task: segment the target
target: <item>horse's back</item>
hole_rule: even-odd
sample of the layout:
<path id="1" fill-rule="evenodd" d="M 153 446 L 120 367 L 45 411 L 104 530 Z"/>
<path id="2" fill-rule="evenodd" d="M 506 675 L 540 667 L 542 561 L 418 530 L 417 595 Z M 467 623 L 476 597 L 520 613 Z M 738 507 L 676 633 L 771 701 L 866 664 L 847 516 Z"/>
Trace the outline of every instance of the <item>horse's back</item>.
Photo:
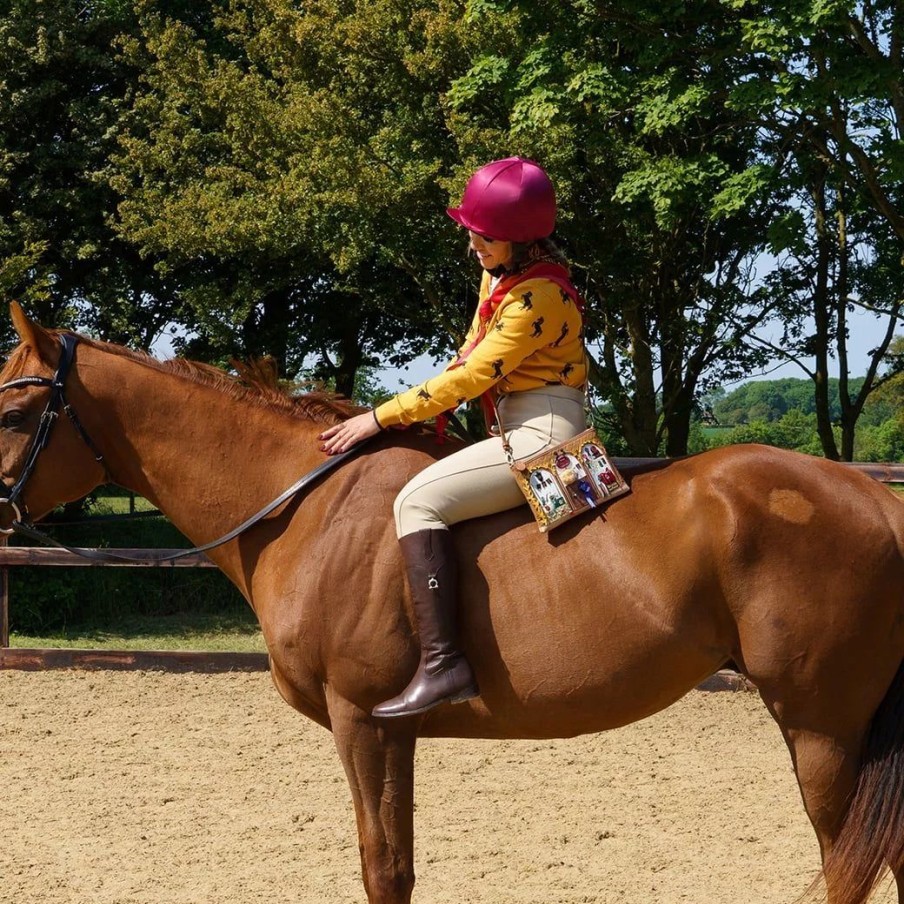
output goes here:
<path id="1" fill-rule="evenodd" d="M 604 512 L 574 521 L 542 536 L 521 511 L 458 528 L 465 576 L 463 605 L 466 636 L 486 693 L 483 701 L 431 719 L 433 733 L 448 733 L 441 723 L 453 720 L 455 733 L 468 732 L 463 723 L 477 716 L 474 733 L 493 733 L 510 718 L 520 733 L 554 735 L 606 728 L 632 721 L 668 705 L 731 657 L 755 677 L 767 679 L 778 664 L 804 660 L 811 649 L 823 656 L 847 634 L 881 645 L 894 658 L 893 650 L 904 646 L 897 623 L 904 583 L 904 509 L 883 486 L 841 465 L 760 446 L 742 446 L 691 457 L 634 477 L 632 494 L 614 501 Z"/>

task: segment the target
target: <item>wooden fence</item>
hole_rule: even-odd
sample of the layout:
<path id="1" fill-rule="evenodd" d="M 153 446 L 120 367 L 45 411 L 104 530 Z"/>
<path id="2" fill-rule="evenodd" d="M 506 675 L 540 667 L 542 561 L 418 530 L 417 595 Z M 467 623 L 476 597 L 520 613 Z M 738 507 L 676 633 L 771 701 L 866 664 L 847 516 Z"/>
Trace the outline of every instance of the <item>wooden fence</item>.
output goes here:
<path id="1" fill-rule="evenodd" d="M 844 462 L 846 466 L 863 472 L 881 482 L 888 483 L 904 483 L 904 463 L 876 463 Z"/>
<path id="2" fill-rule="evenodd" d="M 149 560 L 136 562 L 100 561 L 86 559 L 66 550 L 38 547 L 10 547 L 3 544 L 0 548 L 0 669 L 38 670 L 43 669 L 87 668 L 122 669 L 155 669 L 177 672 L 261 671 L 269 667 L 266 653 L 239 652 L 151 651 L 15 648 L 9 647 L 9 568 L 27 566 L 98 567 L 217 567 L 203 554 L 195 554 L 162 564 L 151 560 L 155 557 L 169 555 L 180 551 L 173 549 L 107 549 L 103 551 L 132 558 Z"/>
<path id="3" fill-rule="evenodd" d="M 268 669 L 268 655 L 263 653 L 168 651 L 135 651 L 15 648 L 9 647 L 9 571 L 11 567 L 34 566 L 88 567 L 108 566 L 121 567 L 217 567 L 203 554 L 196 554 L 161 564 L 151 559 L 178 551 L 167 549 L 109 549 L 104 551 L 147 561 L 127 562 L 104 562 L 86 559 L 65 550 L 37 547 L 10 547 L 4 544 L 0 548 L 0 669 L 32 670 L 62 668 L 151 669 L 183 672 L 259 671 Z M 864 472 L 878 481 L 889 483 L 904 483 L 904 463 L 846 463 L 851 467 Z M 736 678 L 719 674 L 709 681 L 727 683 L 733 689 L 739 689 Z M 654 461 L 659 459 L 632 459 L 633 462 Z"/>

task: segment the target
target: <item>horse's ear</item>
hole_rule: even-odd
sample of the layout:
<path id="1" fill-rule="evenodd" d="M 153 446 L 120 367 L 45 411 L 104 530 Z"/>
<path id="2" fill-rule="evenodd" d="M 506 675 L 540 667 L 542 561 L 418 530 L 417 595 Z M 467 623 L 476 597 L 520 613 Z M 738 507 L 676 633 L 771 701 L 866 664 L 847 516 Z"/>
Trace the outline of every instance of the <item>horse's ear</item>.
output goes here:
<path id="1" fill-rule="evenodd" d="M 12 301 L 10 305 L 10 311 L 13 324 L 22 342 L 32 347 L 45 362 L 54 363 L 59 353 L 59 343 L 41 326 L 29 319 L 18 302 Z"/>

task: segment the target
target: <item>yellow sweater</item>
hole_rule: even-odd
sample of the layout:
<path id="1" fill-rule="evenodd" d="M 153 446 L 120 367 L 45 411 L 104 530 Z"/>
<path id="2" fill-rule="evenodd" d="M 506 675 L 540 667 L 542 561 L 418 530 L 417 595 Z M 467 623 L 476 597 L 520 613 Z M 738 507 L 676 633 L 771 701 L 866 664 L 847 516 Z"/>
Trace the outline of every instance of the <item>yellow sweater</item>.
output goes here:
<path id="1" fill-rule="evenodd" d="M 420 422 L 447 410 L 453 409 L 493 388 L 500 394 L 533 389 L 547 385 L 564 385 L 582 389 L 587 379 L 581 314 L 572 299 L 554 282 L 545 278 L 528 279 L 516 284 L 501 301 L 488 322 L 485 335 L 463 363 L 456 366 L 457 357 L 440 374 L 398 395 L 375 409 L 375 417 L 382 427 Z M 479 306 L 461 351 L 468 347 L 477 335 L 479 326 Z M 485 271 L 480 290 L 480 303 L 490 295 L 491 277 Z"/>

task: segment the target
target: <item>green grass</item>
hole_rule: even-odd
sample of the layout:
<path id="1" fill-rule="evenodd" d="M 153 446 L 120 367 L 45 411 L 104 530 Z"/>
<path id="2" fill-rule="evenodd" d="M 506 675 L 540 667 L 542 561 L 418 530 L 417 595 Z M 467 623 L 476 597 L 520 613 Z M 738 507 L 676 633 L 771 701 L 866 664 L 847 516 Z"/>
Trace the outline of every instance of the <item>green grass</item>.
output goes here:
<path id="1" fill-rule="evenodd" d="M 89 517 L 97 515 L 125 514 L 131 511 L 140 512 L 149 512 L 156 511 L 156 507 L 146 499 L 140 496 L 131 497 L 127 492 L 115 487 L 106 488 L 106 492 L 99 492 L 97 496 L 91 499 L 83 510 L 83 514 L 75 517 Z M 57 512 L 63 512 L 62 507 Z"/>
<path id="2" fill-rule="evenodd" d="M 17 648 L 68 648 L 122 650 L 178 650 L 246 652 L 267 652 L 257 621 L 249 610 L 247 614 L 182 614 L 170 616 L 133 616 L 99 626 L 73 626 L 57 632 L 40 635 L 11 633 L 10 646 Z"/>
<path id="3" fill-rule="evenodd" d="M 128 496 L 104 496 L 98 498 L 95 503 L 92 512 L 98 514 L 109 514 L 113 513 L 120 514 L 128 513 L 130 510 L 130 501 Z M 155 511 L 155 506 L 146 499 L 137 495 L 134 499 L 134 511 L 138 512 Z"/>
<path id="4" fill-rule="evenodd" d="M 890 484 L 889 487 L 892 492 L 904 498 L 904 484 Z"/>

